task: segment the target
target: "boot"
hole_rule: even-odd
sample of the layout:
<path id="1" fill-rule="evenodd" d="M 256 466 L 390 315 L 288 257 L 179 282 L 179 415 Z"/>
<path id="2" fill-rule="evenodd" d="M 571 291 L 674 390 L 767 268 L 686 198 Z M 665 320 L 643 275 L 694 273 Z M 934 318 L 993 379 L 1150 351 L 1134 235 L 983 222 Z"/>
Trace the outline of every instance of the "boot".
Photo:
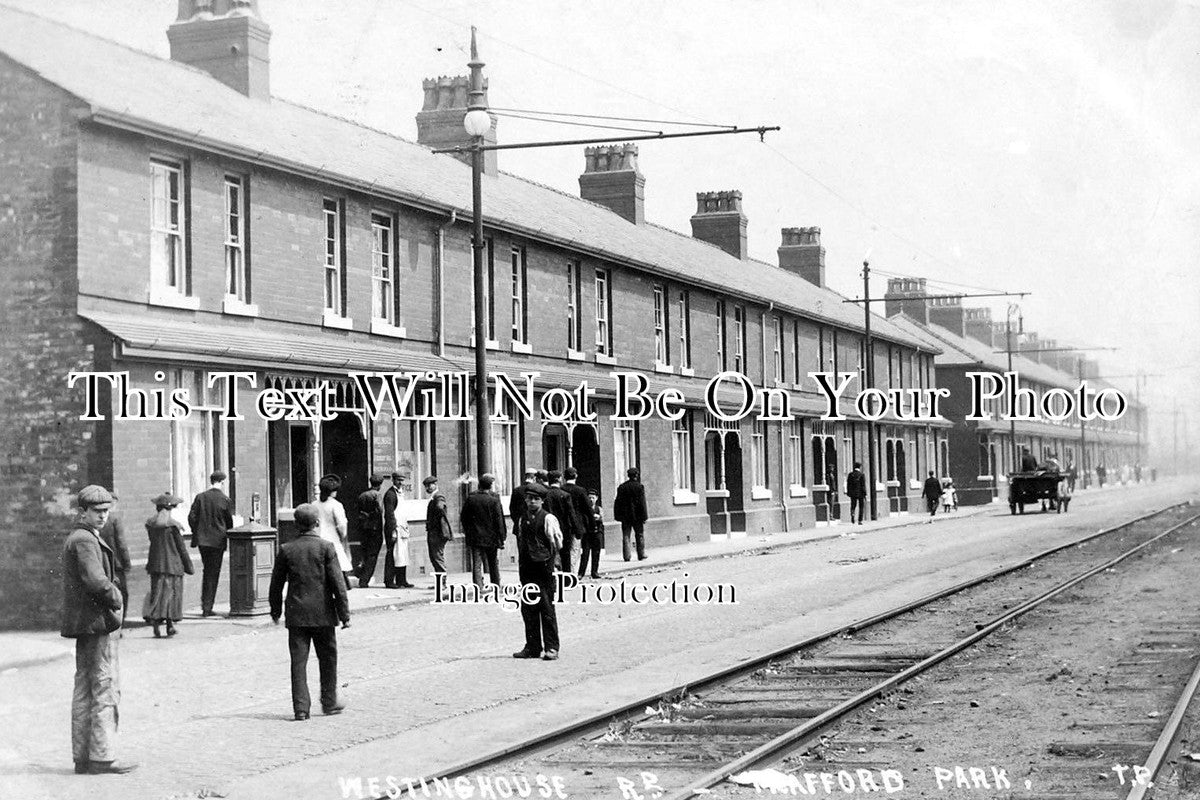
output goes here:
<path id="1" fill-rule="evenodd" d="M 407 581 L 406 573 L 407 571 L 407 567 L 398 567 L 397 572 L 396 585 L 400 588 L 415 588 L 415 586 Z"/>
<path id="2" fill-rule="evenodd" d="M 166 624 L 166 635 L 169 637 L 176 635 L 177 631 L 172 621 L 168 619 L 165 624 Z"/>
<path id="3" fill-rule="evenodd" d="M 156 619 L 150 621 L 153 629 L 153 634 L 155 638 L 161 638 L 162 635 L 160 629 L 160 621 Z"/>

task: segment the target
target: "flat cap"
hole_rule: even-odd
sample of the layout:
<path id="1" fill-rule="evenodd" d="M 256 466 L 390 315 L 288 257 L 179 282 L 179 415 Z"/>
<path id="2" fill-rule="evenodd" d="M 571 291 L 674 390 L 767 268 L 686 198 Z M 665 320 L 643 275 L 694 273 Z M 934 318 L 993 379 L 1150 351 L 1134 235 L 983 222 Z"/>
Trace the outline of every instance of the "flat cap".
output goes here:
<path id="1" fill-rule="evenodd" d="M 93 484 L 86 486 L 78 493 L 77 500 L 78 506 L 83 509 L 101 506 L 110 506 L 114 501 L 114 497 L 107 489 L 102 486 Z"/>
<path id="2" fill-rule="evenodd" d="M 426 476 L 422 482 L 423 486 L 427 487 L 438 482 L 437 476 Z"/>
<path id="3" fill-rule="evenodd" d="M 304 503 L 294 509 L 294 520 L 299 531 L 307 531 L 319 527 L 320 521 L 318 509 L 314 504 L 308 503 Z"/>
<path id="4" fill-rule="evenodd" d="M 179 505 L 183 502 L 182 498 L 169 492 L 164 492 L 150 500 L 156 507 L 174 507 Z"/>
<path id="5" fill-rule="evenodd" d="M 522 487 L 525 495 L 527 496 L 535 496 L 544 500 L 548 493 L 546 487 L 537 483 L 529 484 Z"/>

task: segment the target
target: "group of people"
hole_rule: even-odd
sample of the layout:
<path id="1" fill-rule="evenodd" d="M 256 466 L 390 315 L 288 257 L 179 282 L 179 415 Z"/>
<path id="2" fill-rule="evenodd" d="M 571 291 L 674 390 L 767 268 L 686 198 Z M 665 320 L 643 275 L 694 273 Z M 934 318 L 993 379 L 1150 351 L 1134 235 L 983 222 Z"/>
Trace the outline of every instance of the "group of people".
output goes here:
<path id="1" fill-rule="evenodd" d="M 957 510 L 958 505 L 956 491 L 950 478 L 939 480 L 933 471 L 929 471 L 928 476 L 923 485 L 922 494 L 931 518 L 935 515 L 940 504 L 945 511 Z M 850 500 L 850 524 L 863 524 L 864 507 L 867 496 L 867 479 L 862 470 L 862 462 L 855 462 L 852 469 L 846 476 L 846 493 Z"/>

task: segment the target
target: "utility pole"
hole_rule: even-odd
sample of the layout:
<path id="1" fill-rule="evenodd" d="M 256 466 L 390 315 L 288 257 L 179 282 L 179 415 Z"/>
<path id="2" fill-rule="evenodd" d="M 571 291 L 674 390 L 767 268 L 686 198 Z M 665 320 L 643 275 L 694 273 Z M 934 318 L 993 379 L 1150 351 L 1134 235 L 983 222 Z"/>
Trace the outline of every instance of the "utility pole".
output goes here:
<path id="1" fill-rule="evenodd" d="M 870 295 L 870 272 L 869 261 L 863 260 L 864 312 L 866 377 L 866 388 L 874 388 L 874 369 L 873 346 L 871 328 Z M 869 419 L 865 422 L 867 426 L 868 471 L 868 492 L 870 517 L 872 521 L 877 520 L 877 506 L 876 489 L 877 485 L 876 472 L 875 422 Z"/>
<path id="2" fill-rule="evenodd" d="M 1014 310 L 1019 312 L 1019 306 L 1014 303 L 1009 303 L 1006 318 L 1006 336 L 1007 372 L 1013 373 L 1013 362 L 1012 317 Z M 1012 473 L 1019 471 L 1020 462 L 1018 458 L 1015 426 L 1016 408 L 1008 409 L 1010 428 L 1010 464 Z M 1023 317 L 1019 316 L 1019 327 L 1018 334 L 1023 333 Z"/>

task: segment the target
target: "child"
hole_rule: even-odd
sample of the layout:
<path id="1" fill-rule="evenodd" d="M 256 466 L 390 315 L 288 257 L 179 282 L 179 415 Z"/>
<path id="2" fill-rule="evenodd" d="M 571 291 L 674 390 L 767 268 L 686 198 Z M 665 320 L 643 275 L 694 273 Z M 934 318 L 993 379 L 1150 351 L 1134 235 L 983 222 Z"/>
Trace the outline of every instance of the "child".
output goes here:
<path id="1" fill-rule="evenodd" d="M 957 501 L 956 492 L 953 486 L 953 482 L 951 478 L 945 478 L 942 498 L 943 511 L 948 512 L 952 510 L 957 510 Z"/>
<path id="2" fill-rule="evenodd" d="M 589 488 L 587 492 L 591 513 L 590 519 L 585 520 L 585 530 L 581 538 L 581 552 L 579 570 L 579 577 L 584 577 L 590 554 L 591 566 L 591 571 L 590 575 L 594 580 L 600 577 L 598 570 L 600 552 L 604 545 L 603 539 L 604 527 L 602 508 L 600 504 L 597 490 Z"/>

